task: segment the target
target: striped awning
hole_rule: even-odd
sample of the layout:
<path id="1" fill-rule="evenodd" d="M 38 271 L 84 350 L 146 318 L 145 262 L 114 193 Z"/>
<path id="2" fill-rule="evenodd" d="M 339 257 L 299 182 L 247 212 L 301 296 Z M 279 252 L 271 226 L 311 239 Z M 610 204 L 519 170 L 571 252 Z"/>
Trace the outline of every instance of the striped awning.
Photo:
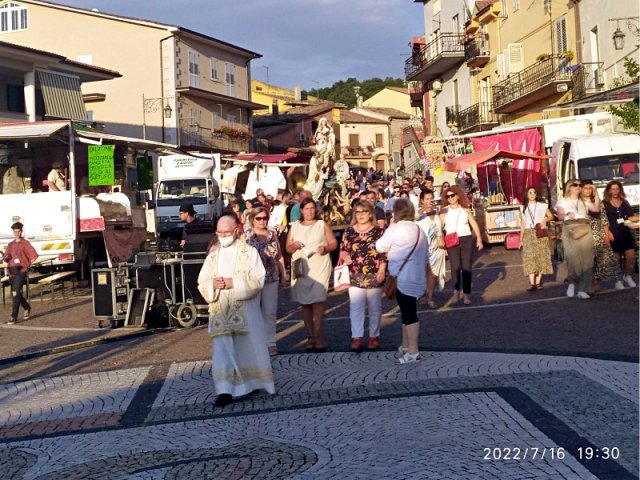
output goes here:
<path id="1" fill-rule="evenodd" d="M 57 118 L 84 121 L 88 118 L 82 96 L 79 77 L 71 75 L 57 73 L 48 71 L 38 70 L 37 72 L 45 107 L 45 116 L 51 118 Z"/>

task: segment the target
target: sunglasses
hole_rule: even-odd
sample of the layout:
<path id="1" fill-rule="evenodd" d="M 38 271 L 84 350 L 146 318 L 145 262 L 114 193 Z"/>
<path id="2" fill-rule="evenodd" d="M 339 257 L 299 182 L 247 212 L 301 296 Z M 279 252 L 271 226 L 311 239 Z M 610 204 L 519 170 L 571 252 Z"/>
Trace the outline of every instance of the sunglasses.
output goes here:
<path id="1" fill-rule="evenodd" d="M 364 210 L 356 210 L 355 213 L 358 214 L 368 213 L 368 211 Z"/>
<path id="2" fill-rule="evenodd" d="M 268 217 L 264 216 L 262 217 L 255 217 L 254 220 L 259 221 L 267 221 L 268 219 Z"/>
<path id="3" fill-rule="evenodd" d="M 456 196 L 456 194 L 454 193 L 450 193 L 445 196 L 448 198 L 452 198 Z"/>
<path id="4" fill-rule="evenodd" d="M 573 183 L 572 186 L 577 187 L 582 187 L 583 185 L 581 183 L 577 182 L 575 183 Z"/>

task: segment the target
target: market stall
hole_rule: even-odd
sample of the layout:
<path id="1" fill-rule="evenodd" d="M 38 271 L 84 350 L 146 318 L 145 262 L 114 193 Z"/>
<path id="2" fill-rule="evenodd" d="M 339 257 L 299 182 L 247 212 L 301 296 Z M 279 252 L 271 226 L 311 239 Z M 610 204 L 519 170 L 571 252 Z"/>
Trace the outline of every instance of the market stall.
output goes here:
<path id="1" fill-rule="evenodd" d="M 472 205 L 475 217 L 483 234 L 483 240 L 490 244 L 504 242 L 505 237 L 508 233 L 520 231 L 520 208 L 521 200 L 528 186 L 540 187 L 541 177 L 539 161 L 549 156 L 526 152 L 506 150 L 481 150 L 447 160 L 444 164 L 444 169 L 453 172 L 476 169 L 479 190 L 473 197 Z"/>

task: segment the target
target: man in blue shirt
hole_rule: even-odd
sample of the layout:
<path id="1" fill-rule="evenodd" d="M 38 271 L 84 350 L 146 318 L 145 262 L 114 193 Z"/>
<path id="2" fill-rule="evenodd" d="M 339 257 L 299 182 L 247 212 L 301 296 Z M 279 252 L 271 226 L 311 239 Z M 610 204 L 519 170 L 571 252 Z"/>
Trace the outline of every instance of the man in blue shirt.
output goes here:
<path id="1" fill-rule="evenodd" d="M 300 220 L 301 216 L 300 209 L 300 204 L 304 199 L 308 198 L 312 198 L 312 193 L 306 190 L 301 190 L 299 193 L 299 199 L 297 203 L 292 207 L 291 212 L 290 219 L 291 223 L 295 222 Z"/>

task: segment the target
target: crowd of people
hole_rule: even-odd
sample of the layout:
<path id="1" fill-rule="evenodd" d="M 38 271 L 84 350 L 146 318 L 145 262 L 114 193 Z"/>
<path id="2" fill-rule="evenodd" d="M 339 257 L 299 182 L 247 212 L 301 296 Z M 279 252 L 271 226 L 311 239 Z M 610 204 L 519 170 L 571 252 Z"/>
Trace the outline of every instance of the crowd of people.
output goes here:
<path id="1" fill-rule="evenodd" d="M 447 304 L 472 304 L 473 258 L 483 247 L 483 236 L 473 214 L 467 189 L 445 182 L 437 189 L 431 176 L 418 176 L 408 179 L 383 178 L 370 172 L 348 180 L 347 195 L 351 219 L 344 218 L 345 224 L 336 226 L 324 215 L 329 207 L 314 199 L 310 191 L 280 192 L 274 199 L 259 189 L 252 200 L 232 199 L 217 226 L 217 241 L 212 245 L 199 279 L 199 289 L 211 306 L 209 332 L 214 337 L 213 369 L 220 406 L 255 389 L 273 392 L 273 379 L 268 364 L 268 355 L 277 355 L 276 324 L 279 290 L 290 284 L 292 301 L 299 303 L 307 335 L 306 350 L 323 353 L 328 347 L 324 333 L 325 307 L 335 265 L 346 265 L 349 273 L 348 288 L 352 352 L 379 349 L 383 296 L 396 299 L 402 320 L 402 344 L 398 347 L 395 362 L 402 365 L 420 360 L 418 307 L 421 302 L 429 309 L 440 309 L 435 290 L 444 291 L 448 258 L 454 292 Z M 521 202 L 520 231 L 524 273 L 529 293 L 543 289 L 543 276 L 553 274 L 549 230 L 555 217 L 562 225 L 562 242 L 567 270 L 567 296 L 587 299 L 606 281 L 615 281 L 615 287 L 634 286 L 633 273 L 636 244 L 625 222 L 639 219 L 625 199 L 623 186 L 617 181 L 610 182 L 601 201 L 594 185 L 574 179 L 566 184 L 565 194 L 552 209 L 537 189 L 530 186 Z M 393 295 L 386 291 L 393 280 Z M 624 272 L 619 267 L 624 256 Z"/>

